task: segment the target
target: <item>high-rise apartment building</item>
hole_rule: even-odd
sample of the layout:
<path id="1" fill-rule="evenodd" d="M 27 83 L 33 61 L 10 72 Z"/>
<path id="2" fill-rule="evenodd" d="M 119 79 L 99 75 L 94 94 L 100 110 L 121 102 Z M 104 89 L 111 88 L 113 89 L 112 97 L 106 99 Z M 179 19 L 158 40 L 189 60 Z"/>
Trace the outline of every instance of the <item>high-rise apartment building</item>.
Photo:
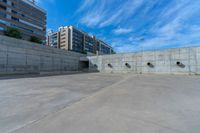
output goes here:
<path id="1" fill-rule="evenodd" d="M 114 52 L 113 48 L 106 43 L 101 40 L 98 40 L 96 46 L 95 46 L 97 51 L 100 52 L 97 54 L 113 54 Z"/>
<path id="2" fill-rule="evenodd" d="M 84 36 L 87 35 L 83 32 L 75 28 L 75 27 L 70 26 L 68 27 L 69 31 L 68 37 L 69 37 L 68 45 L 70 46 L 70 50 L 77 52 L 83 53 L 86 52 L 84 48 L 85 43 L 84 40 Z"/>
<path id="3" fill-rule="evenodd" d="M 35 4 L 34 0 L 0 0 L 0 34 L 3 34 L 6 28 L 10 27 L 15 28 L 16 28 L 20 31 L 22 35 L 22 39 L 27 40 L 29 40 L 31 36 L 35 36 L 39 38 L 43 41 L 45 41 L 46 36 L 46 11 L 39 7 Z"/>
<path id="4" fill-rule="evenodd" d="M 50 47 L 59 48 L 60 48 L 60 32 L 55 32 L 49 31 L 51 32 L 48 32 L 47 42 Z"/>
<path id="5" fill-rule="evenodd" d="M 60 43 L 56 45 L 61 47 L 57 47 L 63 49 L 77 52 L 82 53 L 105 54 L 112 54 L 113 52 L 113 48 L 104 42 L 99 39 L 97 39 L 93 36 L 89 35 L 89 34 L 82 31 L 72 26 L 67 26 L 63 27 L 60 27 L 58 32 L 54 32 L 54 33 L 48 35 L 48 38 L 54 38 L 55 34 L 60 36 L 55 38 L 61 38 L 56 42 L 60 42 Z M 52 46 L 53 46 L 50 42 L 49 40 L 47 45 Z"/>
<path id="6" fill-rule="evenodd" d="M 68 27 L 61 27 L 59 28 L 60 38 L 60 48 L 63 49 L 69 50 L 70 48 L 68 44 L 69 39 L 68 36 L 69 32 Z"/>

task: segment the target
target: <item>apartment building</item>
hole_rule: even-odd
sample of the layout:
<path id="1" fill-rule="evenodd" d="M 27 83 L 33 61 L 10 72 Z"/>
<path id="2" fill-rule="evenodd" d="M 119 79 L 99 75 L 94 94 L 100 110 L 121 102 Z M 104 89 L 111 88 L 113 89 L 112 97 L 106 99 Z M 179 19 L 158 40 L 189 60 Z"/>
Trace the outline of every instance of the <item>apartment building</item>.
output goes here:
<path id="1" fill-rule="evenodd" d="M 78 29 L 72 26 L 66 26 L 64 27 L 60 27 L 58 33 L 59 31 L 60 37 L 60 44 L 57 44 L 61 46 L 59 48 L 63 49 L 77 52 L 81 53 L 104 54 L 112 54 L 113 52 L 113 48 L 104 42 L 99 39 L 97 39 L 93 36 L 89 35 L 89 34 Z M 53 34 L 49 35 L 48 34 L 48 38 L 53 38 Z M 49 42 L 47 45 L 52 46 Z M 57 33 L 56 31 L 55 33 Z"/>
<path id="2" fill-rule="evenodd" d="M 106 43 L 101 40 L 98 40 L 96 46 L 96 50 L 97 50 L 99 55 L 104 54 L 113 54 L 114 52 L 113 48 Z"/>
<path id="3" fill-rule="evenodd" d="M 69 26 L 69 36 L 67 36 L 71 39 L 70 40 L 68 43 L 69 47 L 70 45 L 70 50 L 77 52 L 83 53 L 87 51 L 84 51 L 84 46 L 85 44 L 84 39 L 85 33 L 75 28 L 76 27 Z"/>
<path id="4" fill-rule="evenodd" d="M 85 34 L 84 37 L 84 43 L 85 41 L 84 45 L 84 49 L 86 52 L 95 53 L 96 53 L 95 44 L 96 46 L 97 41 L 95 37 L 91 36 L 90 36 L 87 34 Z"/>
<path id="5" fill-rule="evenodd" d="M 56 48 L 60 48 L 60 32 L 56 32 L 50 31 L 48 33 L 47 41 L 49 46 L 52 47 Z"/>
<path id="6" fill-rule="evenodd" d="M 0 0 L 0 34 L 4 34 L 5 29 L 9 27 L 16 28 L 21 32 L 22 38 L 22 39 L 27 40 L 29 40 L 31 36 L 35 36 L 39 38 L 43 41 L 47 40 L 46 39 L 46 11 L 36 5 L 34 1 L 28 0 Z"/>
<path id="7" fill-rule="evenodd" d="M 70 46 L 68 45 L 69 41 L 68 35 L 69 33 L 68 27 L 61 27 L 59 28 L 60 38 L 60 47 L 61 49 L 70 50 Z"/>

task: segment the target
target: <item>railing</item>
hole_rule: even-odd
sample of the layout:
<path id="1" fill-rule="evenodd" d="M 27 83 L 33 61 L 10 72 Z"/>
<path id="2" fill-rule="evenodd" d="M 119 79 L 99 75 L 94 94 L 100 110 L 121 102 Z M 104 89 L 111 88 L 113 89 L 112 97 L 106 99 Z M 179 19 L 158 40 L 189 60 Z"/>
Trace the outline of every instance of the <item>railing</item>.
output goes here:
<path id="1" fill-rule="evenodd" d="M 43 9 L 32 2 L 33 1 L 27 0 L 21 0 L 24 2 L 32 6 L 45 13 L 46 13 L 46 10 Z"/>

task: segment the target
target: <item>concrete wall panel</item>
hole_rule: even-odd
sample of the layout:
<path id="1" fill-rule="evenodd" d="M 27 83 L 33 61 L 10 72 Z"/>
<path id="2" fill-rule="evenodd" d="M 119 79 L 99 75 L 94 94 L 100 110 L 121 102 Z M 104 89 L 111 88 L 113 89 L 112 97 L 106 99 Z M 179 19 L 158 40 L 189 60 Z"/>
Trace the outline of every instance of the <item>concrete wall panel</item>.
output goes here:
<path id="1" fill-rule="evenodd" d="M 93 70 L 93 66 L 91 66 L 95 63 L 97 65 L 98 71 L 102 72 L 115 73 L 139 73 L 137 74 L 144 73 L 155 73 L 176 74 L 200 74 L 200 47 L 190 47 L 192 48 L 187 48 L 169 49 L 157 51 L 151 51 L 134 53 L 122 54 L 110 55 L 102 56 L 94 57 L 96 56 L 88 57 L 91 63 L 90 64 L 90 70 Z M 126 67 L 125 65 L 127 62 L 130 66 L 130 68 Z M 176 64 L 179 62 L 183 64 L 182 66 Z M 108 66 L 108 64 L 112 64 L 112 68 Z M 150 66 L 146 64 L 151 63 L 151 66 Z"/>
<path id="2" fill-rule="evenodd" d="M 63 50 L 47 47 L 49 46 L 44 46 L 26 41 L 7 37 L 3 36 L 0 36 L 0 74 L 21 74 L 30 73 L 51 72 L 56 72 L 75 71 L 79 71 L 79 61 L 80 57 L 84 56 L 86 56 L 81 54 Z"/>

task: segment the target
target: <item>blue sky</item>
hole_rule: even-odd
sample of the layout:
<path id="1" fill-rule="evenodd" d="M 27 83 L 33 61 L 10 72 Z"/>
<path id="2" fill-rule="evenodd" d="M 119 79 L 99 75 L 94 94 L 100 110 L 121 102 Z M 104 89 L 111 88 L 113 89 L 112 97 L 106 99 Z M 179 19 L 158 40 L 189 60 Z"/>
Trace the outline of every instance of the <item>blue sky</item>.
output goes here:
<path id="1" fill-rule="evenodd" d="M 117 52 L 131 52 L 143 50 L 153 50 L 167 48 L 171 48 L 191 46 L 195 46 L 200 45 L 200 0 L 37 0 L 38 4 L 42 7 L 47 10 L 48 14 L 47 25 L 47 29 L 57 30 L 59 26 L 72 25 L 77 27 L 89 33 L 98 37 L 112 45 Z"/>

